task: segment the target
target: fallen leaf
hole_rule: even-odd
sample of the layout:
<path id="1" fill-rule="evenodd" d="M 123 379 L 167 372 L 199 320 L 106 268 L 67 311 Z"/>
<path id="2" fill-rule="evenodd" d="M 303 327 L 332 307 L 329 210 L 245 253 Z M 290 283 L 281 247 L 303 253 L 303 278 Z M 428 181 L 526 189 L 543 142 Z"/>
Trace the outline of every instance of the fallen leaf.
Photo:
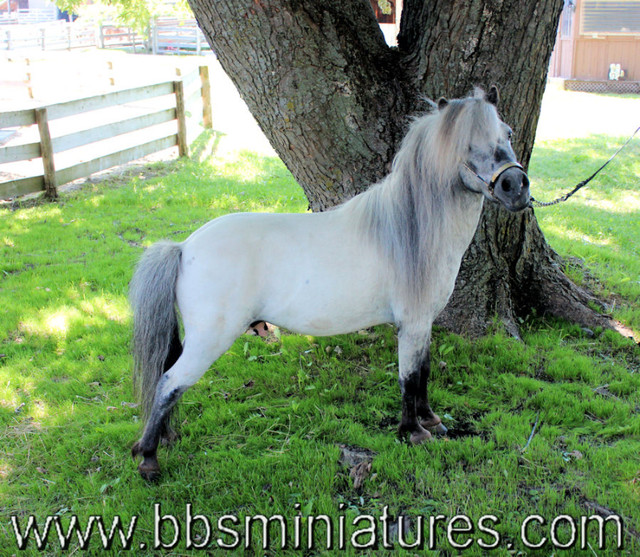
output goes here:
<path id="1" fill-rule="evenodd" d="M 353 478 L 354 482 L 353 486 L 355 490 L 360 489 L 364 481 L 369 475 L 372 467 L 371 462 L 363 461 L 358 464 L 351 469 L 349 474 L 351 478 Z"/>
<path id="2" fill-rule="evenodd" d="M 599 394 L 599 395 L 614 399 L 619 400 L 619 398 L 608 390 L 609 384 L 605 384 L 594 389 L 594 393 Z"/>
<path id="3" fill-rule="evenodd" d="M 370 450 L 353 446 L 340 445 L 341 453 L 339 459 L 339 463 L 348 467 L 351 468 L 363 462 L 371 462 L 373 459 L 376 453 Z"/>
<path id="4" fill-rule="evenodd" d="M 569 451 L 568 455 L 577 460 L 579 460 L 583 458 L 583 454 L 579 451 L 578 450 L 574 450 L 570 452 Z"/>

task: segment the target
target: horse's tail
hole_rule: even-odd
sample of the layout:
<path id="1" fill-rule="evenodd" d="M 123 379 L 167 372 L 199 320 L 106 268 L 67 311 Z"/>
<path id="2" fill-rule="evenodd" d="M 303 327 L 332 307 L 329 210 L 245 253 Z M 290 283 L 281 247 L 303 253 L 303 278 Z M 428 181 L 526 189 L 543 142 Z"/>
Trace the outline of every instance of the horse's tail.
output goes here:
<path id="1" fill-rule="evenodd" d="M 134 371 L 134 388 L 146 419 L 149 415 L 154 399 L 157 384 L 163 373 L 173 365 L 183 351 L 179 336 L 179 327 L 176 309 L 176 283 L 180 268 L 182 245 L 173 242 L 163 241 L 155 244 L 145 251 L 137 267 L 130 285 L 130 300 L 133 311 L 134 328 L 133 341 Z"/>

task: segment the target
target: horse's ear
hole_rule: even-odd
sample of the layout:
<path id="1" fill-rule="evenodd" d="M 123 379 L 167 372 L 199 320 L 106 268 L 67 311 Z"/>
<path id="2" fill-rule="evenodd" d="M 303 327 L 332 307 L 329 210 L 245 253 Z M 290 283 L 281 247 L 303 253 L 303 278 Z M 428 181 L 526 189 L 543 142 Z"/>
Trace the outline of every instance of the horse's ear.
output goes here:
<path id="1" fill-rule="evenodd" d="M 448 105 L 449 101 L 446 98 L 442 97 L 438 100 L 437 104 L 439 109 L 441 110 Z"/>
<path id="2" fill-rule="evenodd" d="M 494 85 L 492 85 L 489 90 L 489 91 L 486 95 L 486 101 L 492 104 L 497 107 L 497 106 L 499 102 L 499 93 L 497 87 Z"/>

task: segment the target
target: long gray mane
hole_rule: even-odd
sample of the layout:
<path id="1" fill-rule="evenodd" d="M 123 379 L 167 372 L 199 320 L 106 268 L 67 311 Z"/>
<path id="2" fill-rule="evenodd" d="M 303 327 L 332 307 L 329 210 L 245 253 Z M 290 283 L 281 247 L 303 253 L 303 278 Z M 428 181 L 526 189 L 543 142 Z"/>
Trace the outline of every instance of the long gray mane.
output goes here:
<path id="1" fill-rule="evenodd" d="M 377 243 L 393 265 L 401 288 L 409 295 L 421 298 L 425 282 L 436 259 L 442 258 L 442 251 L 448 239 L 443 236 L 451 233 L 451 227 L 445 227 L 447 215 L 455 204 L 464 203 L 463 198 L 471 195 L 459 185 L 460 164 L 466 161 L 471 144 L 495 143 L 499 133 L 499 119 L 494 106 L 484 100 L 484 92 L 477 88 L 471 97 L 451 101 L 442 109 L 437 108 L 413 121 L 394 160 L 390 174 L 380 182 L 345 204 L 344 209 L 353 212 L 353 217 L 363 234 Z"/>

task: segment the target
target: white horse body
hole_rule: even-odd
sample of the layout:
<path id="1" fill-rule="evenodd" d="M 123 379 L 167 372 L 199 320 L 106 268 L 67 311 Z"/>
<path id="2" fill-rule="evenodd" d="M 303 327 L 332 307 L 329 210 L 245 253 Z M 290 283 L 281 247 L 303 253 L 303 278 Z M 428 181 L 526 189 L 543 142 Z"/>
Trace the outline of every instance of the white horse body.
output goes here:
<path id="1" fill-rule="evenodd" d="M 235 214 L 217 219 L 188 239 L 183 245 L 183 263 L 177 286 L 177 301 L 181 312 L 209 324 L 223 316 L 227 319 L 226 328 L 233 327 L 238 336 L 254 321 L 263 320 L 299 333 L 317 335 L 339 334 L 390 320 L 388 297 L 390 293 L 388 271 L 375 263 L 378 258 L 375 245 L 359 242 L 339 211 L 319 214 Z M 235 323 L 228 323 L 229 314 Z"/>
<path id="2" fill-rule="evenodd" d="M 160 436 L 168 436 L 168 415 L 179 396 L 199 379 L 219 356 L 255 321 L 267 321 L 298 333 L 320 335 L 347 333 L 381 323 L 395 323 L 399 328 L 399 380 L 402 393 L 401 433 L 409 433 L 411 441 L 418 444 L 431 436 L 426 428 L 444 428 L 428 404 L 429 346 L 432 323 L 452 293 L 462 258 L 474 234 L 482 210 L 483 196 L 501 203 L 510 210 L 520 210 L 529 204 L 528 179 L 517 162 L 509 141 L 510 130 L 496 115 L 497 90 L 492 89 L 486 97 L 482 91 L 467 99 L 439 102 L 439 109 L 413 122 L 387 178 L 334 210 L 316 214 L 235 214 L 218 218 L 200 228 L 182 243 L 161 242 L 148 249 L 138 266 L 131 287 L 131 300 L 134 311 L 134 355 L 142 400 L 147 418 L 144 434 L 131 451 L 145 458 L 138 468 L 146 479 L 157 479 L 159 472 L 156 453 Z M 184 342 L 180 342 L 176 303 L 184 324 Z"/>
<path id="3" fill-rule="evenodd" d="M 457 222 L 458 230 L 437 230 L 438 234 L 450 245 L 442 247 L 447 259 L 439 259 L 438 267 L 430 270 L 425 284 L 424 307 L 408 304 L 398 293 L 396 271 L 388 257 L 372 239 L 364 237 L 357 224 L 364 206 L 358 198 L 332 211 L 313 214 L 270 214 L 238 213 L 215 219 L 191 235 L 182 245 L 182 261 L 176 289 L 176 301 L 185 321 L 186 345 L 191 333 L 210 337 L 210 331 L 224 329 L 237 337 L 254 321 L 266 321 L 297 333 L 321 336 L 347 333 L 382 323 L 402 323 L 417 318 L 421 321 L 442 310 L 452 291 L 463 254 L 473 235 L 482 206 L 482 197 L 474 196 L 458 207 L 460 214 L 444 222 L 450 228 Z M 223 319 L 225 327 L 215 327 Z M 364 195 L 376 195 L 374 189 Z"/>

